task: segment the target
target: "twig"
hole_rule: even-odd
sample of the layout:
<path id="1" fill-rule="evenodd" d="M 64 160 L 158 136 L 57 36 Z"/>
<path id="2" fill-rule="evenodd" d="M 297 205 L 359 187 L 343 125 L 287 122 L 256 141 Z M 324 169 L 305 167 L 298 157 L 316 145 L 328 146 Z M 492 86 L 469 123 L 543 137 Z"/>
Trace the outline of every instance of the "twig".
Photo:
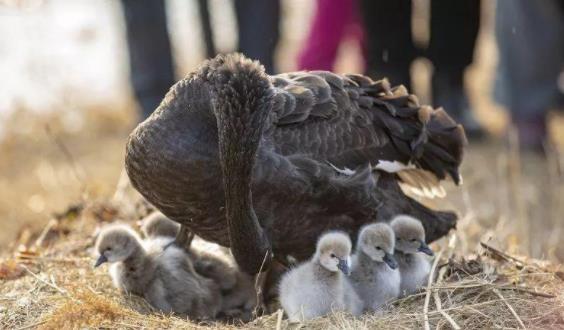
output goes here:
<path id="1" fill-rule="evenodd" d="M 490 300 L 483 302 L 465 305 L 456 306 L 448 308 L 443 309 L 443 311 L 450 311 L 459 310 L 465 308 L 475 307 L 479 307 L 491 304 L 500 302 L 502 300 L 496 299 L 492 299 L 494 300 Z M 404 316 L 411 316 L 415 317 L 423 315 L 420 313 L 405 313 Z M 436 311 L 432 311 L 427 313 L 430 315 L 440 314 L 440 312 Z"/>
<path id="2" fill-rule="evenodd" d="M 35 244 L 36 247 L 42 247 L 45 240 L 50 230 L 56 226 L 57 226 L 57 220 L 53 219 L 52 218 L 44 228 L 38 238 L 36 239 Z"/>
<path id="3" fill-rule="evenodd" d="M 23 326 L 15 329 L 18 330 L 22 330 L 34 328 L 47 322 L 46 320 L 42 320 L 42 321 L 37 322 Z"/>
<path id="4" fill-rule="evenodd" d="M 503 301 L 515 318 L 519 324 L 523 329 L 527 329 L 526 328 L 524 324 L 516 312 L 513 308 L 509 303 L 497 289 L 493 289 L 493 291 Z"/>
<path id="5" fill-rule="evenodd" d="M 433 294 L 437 310 L 445 319 L 449 322 L 453 329 L 461 329 L 461 328 L 448 313 L 443 310 L 442 307 L 441 301 L 439 296 L 438 291 L 434 291 Z"/>
<path id="6" fill-rule="evenodd" d="M 496 288 L 502 290 L 513 290 L 522 292 L 530 294 L 534 296 L 537 296 L 545 298 L 556 298 L 556 295 L 551 294 L 543 292 L 538 292 L 531 289 L 514 286 L 500 286 Z"/>
<path id="7" fill-rule="evenodd" d="M 145 327 L 138 325 L 134 325 L 121 322 L 117 322 L 114 324 L 120 325 L 133 329 L 142 329 Z"/>
<path id="8" fill-rule="evenodd" d="M 438 291 L 439 290 L 433 290 L 433 297 L 435 302 L 436 308 L 441 314 L 450 324 L 453 329 L 462 329 L 454 320 L 449 314 L 442 309 L 442 305 Z M 448 248 L 449 246 L 449 255 L 447 259 L 451 258 L 454 252 L 454 248 L 456 243 L 456 236 L 453 234 L 449 240 Z M 443 279 L 447 269 L 447 267 L 444 267 L 439 270 L 439 274 L 436 281 L 437 284 L 441 283 Z"/>
<path id="9" fill-rule="evenodd" d="M 50 126 L 45 124 L 45 129 L 48 135 L 53 141 L 57 147 L 58 147 L 65 157 L 70 166 L 75 177 L 80 183 L 82 186 L 82 190 L 85 191 L 86 189 L 86 183 L 84 179 L 80 173 L 77 163 L 69 150 L 66 146 L 51 130 Z"/>
<path id="10" fill-rule="evenodd" d="M 257 304 L 255 308 L 254 314 L 258 316 L 259 309 L 263 309 L 264 313 L 264 298 L 263 287 L 265 283 L 267 275 L 263 273 L 263 269 L 265 265 L 271 254 L 270 250 L 267 250 L 255 279 L 255 286 L 256 292 Z M 271 269 L 269 268 L 267 272 Z"/>
<path id="11" fill-rule="evenodd" d="M 425 298 L 424 307 L 423 314 L 424 312 L 424 320 L 425 330 L 430 330 L 428 311 L 430 299 L 431 285 L 433 284 L 433 280 L 434 276 L 439 260 L 442 255 L 444 248 L 439 251 L 433 263 L 428 279 Z"/>
<path id="12" fill-rule="evenodd" d="M 554 272 L 546 268 L 534 263 L 527 263 L 502 251 L 499 250 L 483 242 L 480 242 L 480 245 L 490 253 L 506 261 L 514 262 L 519 269 L 525 268 L 527 266 L 531 266 L 544 272 L 548 274 L 555 274 Z"/>
<path id="13" fill-rule="evenodd" d="M 487 251 L 495 256 L 496 256 L 506 261 L 510 261 L 514 263 L 518 264 L 518 266 L 523 267 L 527 264 L 526 263 L 518 259 L 489 245 L 483 242 L 480 242 L 480 245 Z"/>
<path id="14" fill-rule="evenodd" d="M 22 265 L 22 266 L 28 273 L 41 282 L 53 288 L 62 294 L 66 296 L 69 294 L 64 290 L 57 286 L 53 283 L 51 283 L 41 278 L 36 274 L 30 270 L 24 265 Z"/>
<path id="15" fill-rule="evenodd" d="M 282 321 L 283 315 L 283 311 L 282 309 L 278 309 L 277 314 L 277 319 L 276 330 L 280 330 L 281 328 Z"/>

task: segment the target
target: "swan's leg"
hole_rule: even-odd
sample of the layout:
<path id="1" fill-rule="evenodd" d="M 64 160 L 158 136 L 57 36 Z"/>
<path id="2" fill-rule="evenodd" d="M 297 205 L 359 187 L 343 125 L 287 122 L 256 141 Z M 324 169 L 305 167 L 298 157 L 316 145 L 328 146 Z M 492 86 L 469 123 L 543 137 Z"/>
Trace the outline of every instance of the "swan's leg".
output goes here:
<path id="1" fill-rule="evenodd" d="M 194 237 L 194 233 L 189 230 L 185 225 L 181 225 L 174 242 L 177 246 L 181 247 L 187 251 L 191 250 L 190 249 L 191 243 Z"/>

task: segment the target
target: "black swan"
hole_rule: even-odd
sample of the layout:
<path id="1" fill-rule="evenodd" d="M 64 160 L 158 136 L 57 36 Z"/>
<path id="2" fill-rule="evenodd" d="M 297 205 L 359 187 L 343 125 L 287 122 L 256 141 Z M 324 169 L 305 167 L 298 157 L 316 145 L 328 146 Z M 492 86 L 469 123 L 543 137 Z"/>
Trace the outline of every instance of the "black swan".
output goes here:
<path id="1" fill-rule="evenodd" d="M 458 171 L 466 141 L 463 129 L 442 110 L 419 105 L 419 101 L 402 86 L 391 88 L 386 80 L 375 81 L 360 75 L 340 75 L 323 71 L 299 72 L 268 76 L 261 65 L 238 54 L 218 56 L 203 63 L 200 68 L 173 86 L 153 115 L 138 126 L 130 135 L 126 150 L 126 169 L 133 186 L 150 202 L 171 219 L 181 224 L 185 233 L 191 231 L 205 239 L 230 248 L 241 269 L 255 275 L 274 258 L 284 260 L 289 256 L 303 261 L 314 253 L 317 239 L 324 231 L 342 230 L 355 237 L 360 226 L 373 221 L 388 221 L 397 214 L 408 214 L 422 220 L 429 242 L 438 239 L 456 225 L 455 213 L 431 210 L 404 194 L 399 184 L 403 182 L 428 194 L 441 194 L 436 184 L 450 176 L 456 184 L 461 180 Z"/>

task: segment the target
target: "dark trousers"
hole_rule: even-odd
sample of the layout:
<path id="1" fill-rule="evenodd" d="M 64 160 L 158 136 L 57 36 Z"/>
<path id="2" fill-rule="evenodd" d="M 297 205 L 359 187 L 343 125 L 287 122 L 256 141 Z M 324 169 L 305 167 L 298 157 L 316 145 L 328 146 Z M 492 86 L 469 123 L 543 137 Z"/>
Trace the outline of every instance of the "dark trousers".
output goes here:
<path id="1" fill-rule="evenodd" d="M 169 37 L 166 25 L 165 1 L 157 0 L 122 0 L 126 29 L 127 43 L 129 52 L 130 80 L 137 100 L 141 109 L 142 117 L 146 118 L 157 108 L 164 96 L 175 81 L 174 68 Z M 275 48 L 279 38 L 279 31 L 280 5 L 279 0 L 235 0 L 235 6 L 239 29 L 239 51 L 254 59 L 259 60 L 270 74 L 274 72 L 273 60 Z M 213 49 L 213 45 L 207 45 L 206 49 Z M 205 0 L 198 3 L 205 4 Z M 211 31 L 207 31 L 208 36 Z"/>
<path id="2" fill-rule="evenodd" d="M 122 0 L 126 29 L 126 33 L 129 57 L 130 79 L 135 96 L 141 108 L 143 118 L 148 117 L 158 106 L 166 93 L 175 82 L 175 78 L 169 37 L 166 25 L 166 18 L 164 1 L 146 0 Z"/>
<path id="3" fill-rule="evenodd" d="M 472 61 L 475 44 L 480 24 L 480 0 L 431 0 L 430 39 L 428 49 L 420 50 L 414 45 L 411 29 L 412 4 L 410 0 L 362 0 L 361 5 L 367 38 L 367 74 L 379 78 L 385 76 L 389 77 L 393 84 L 404 84 L 409 87 L 410 79 L 409 70 L 411 63 L 417 56 L 422 55 L 428 57 L 434 65 L 436 73 L 447 75 L 456 83 L 462 84 L 462 78 L 464 70 Z"/>
<path id="4" fill-rule="evenodd" d="M 280 5 L 280 0 L 235 0 L 234 2 L 239 32 L 238 37 L 238 51 L 250 58 L 258 60 L 264 65 L 266 72 L 272 74 L 276 72 L 274 64 L 274 56 L 279 37 Z"/>

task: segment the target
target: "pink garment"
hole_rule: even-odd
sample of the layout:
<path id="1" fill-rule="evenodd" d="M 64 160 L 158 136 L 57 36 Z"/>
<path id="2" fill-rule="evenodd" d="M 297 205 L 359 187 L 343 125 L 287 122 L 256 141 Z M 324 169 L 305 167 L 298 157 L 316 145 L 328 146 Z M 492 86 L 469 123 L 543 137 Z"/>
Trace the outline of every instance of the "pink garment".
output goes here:
<path id="1" fill-rule="evenodd" d="M 357 39 L 363 48 L 363 31 L 356 0 L 317 0 L 317 8 L 309 34 L 304 47 L 298 57 L 298 70 L 326 70 L 331 71 L 335 62 L 338 50 L 342 40 L 347 36 Z"/>

